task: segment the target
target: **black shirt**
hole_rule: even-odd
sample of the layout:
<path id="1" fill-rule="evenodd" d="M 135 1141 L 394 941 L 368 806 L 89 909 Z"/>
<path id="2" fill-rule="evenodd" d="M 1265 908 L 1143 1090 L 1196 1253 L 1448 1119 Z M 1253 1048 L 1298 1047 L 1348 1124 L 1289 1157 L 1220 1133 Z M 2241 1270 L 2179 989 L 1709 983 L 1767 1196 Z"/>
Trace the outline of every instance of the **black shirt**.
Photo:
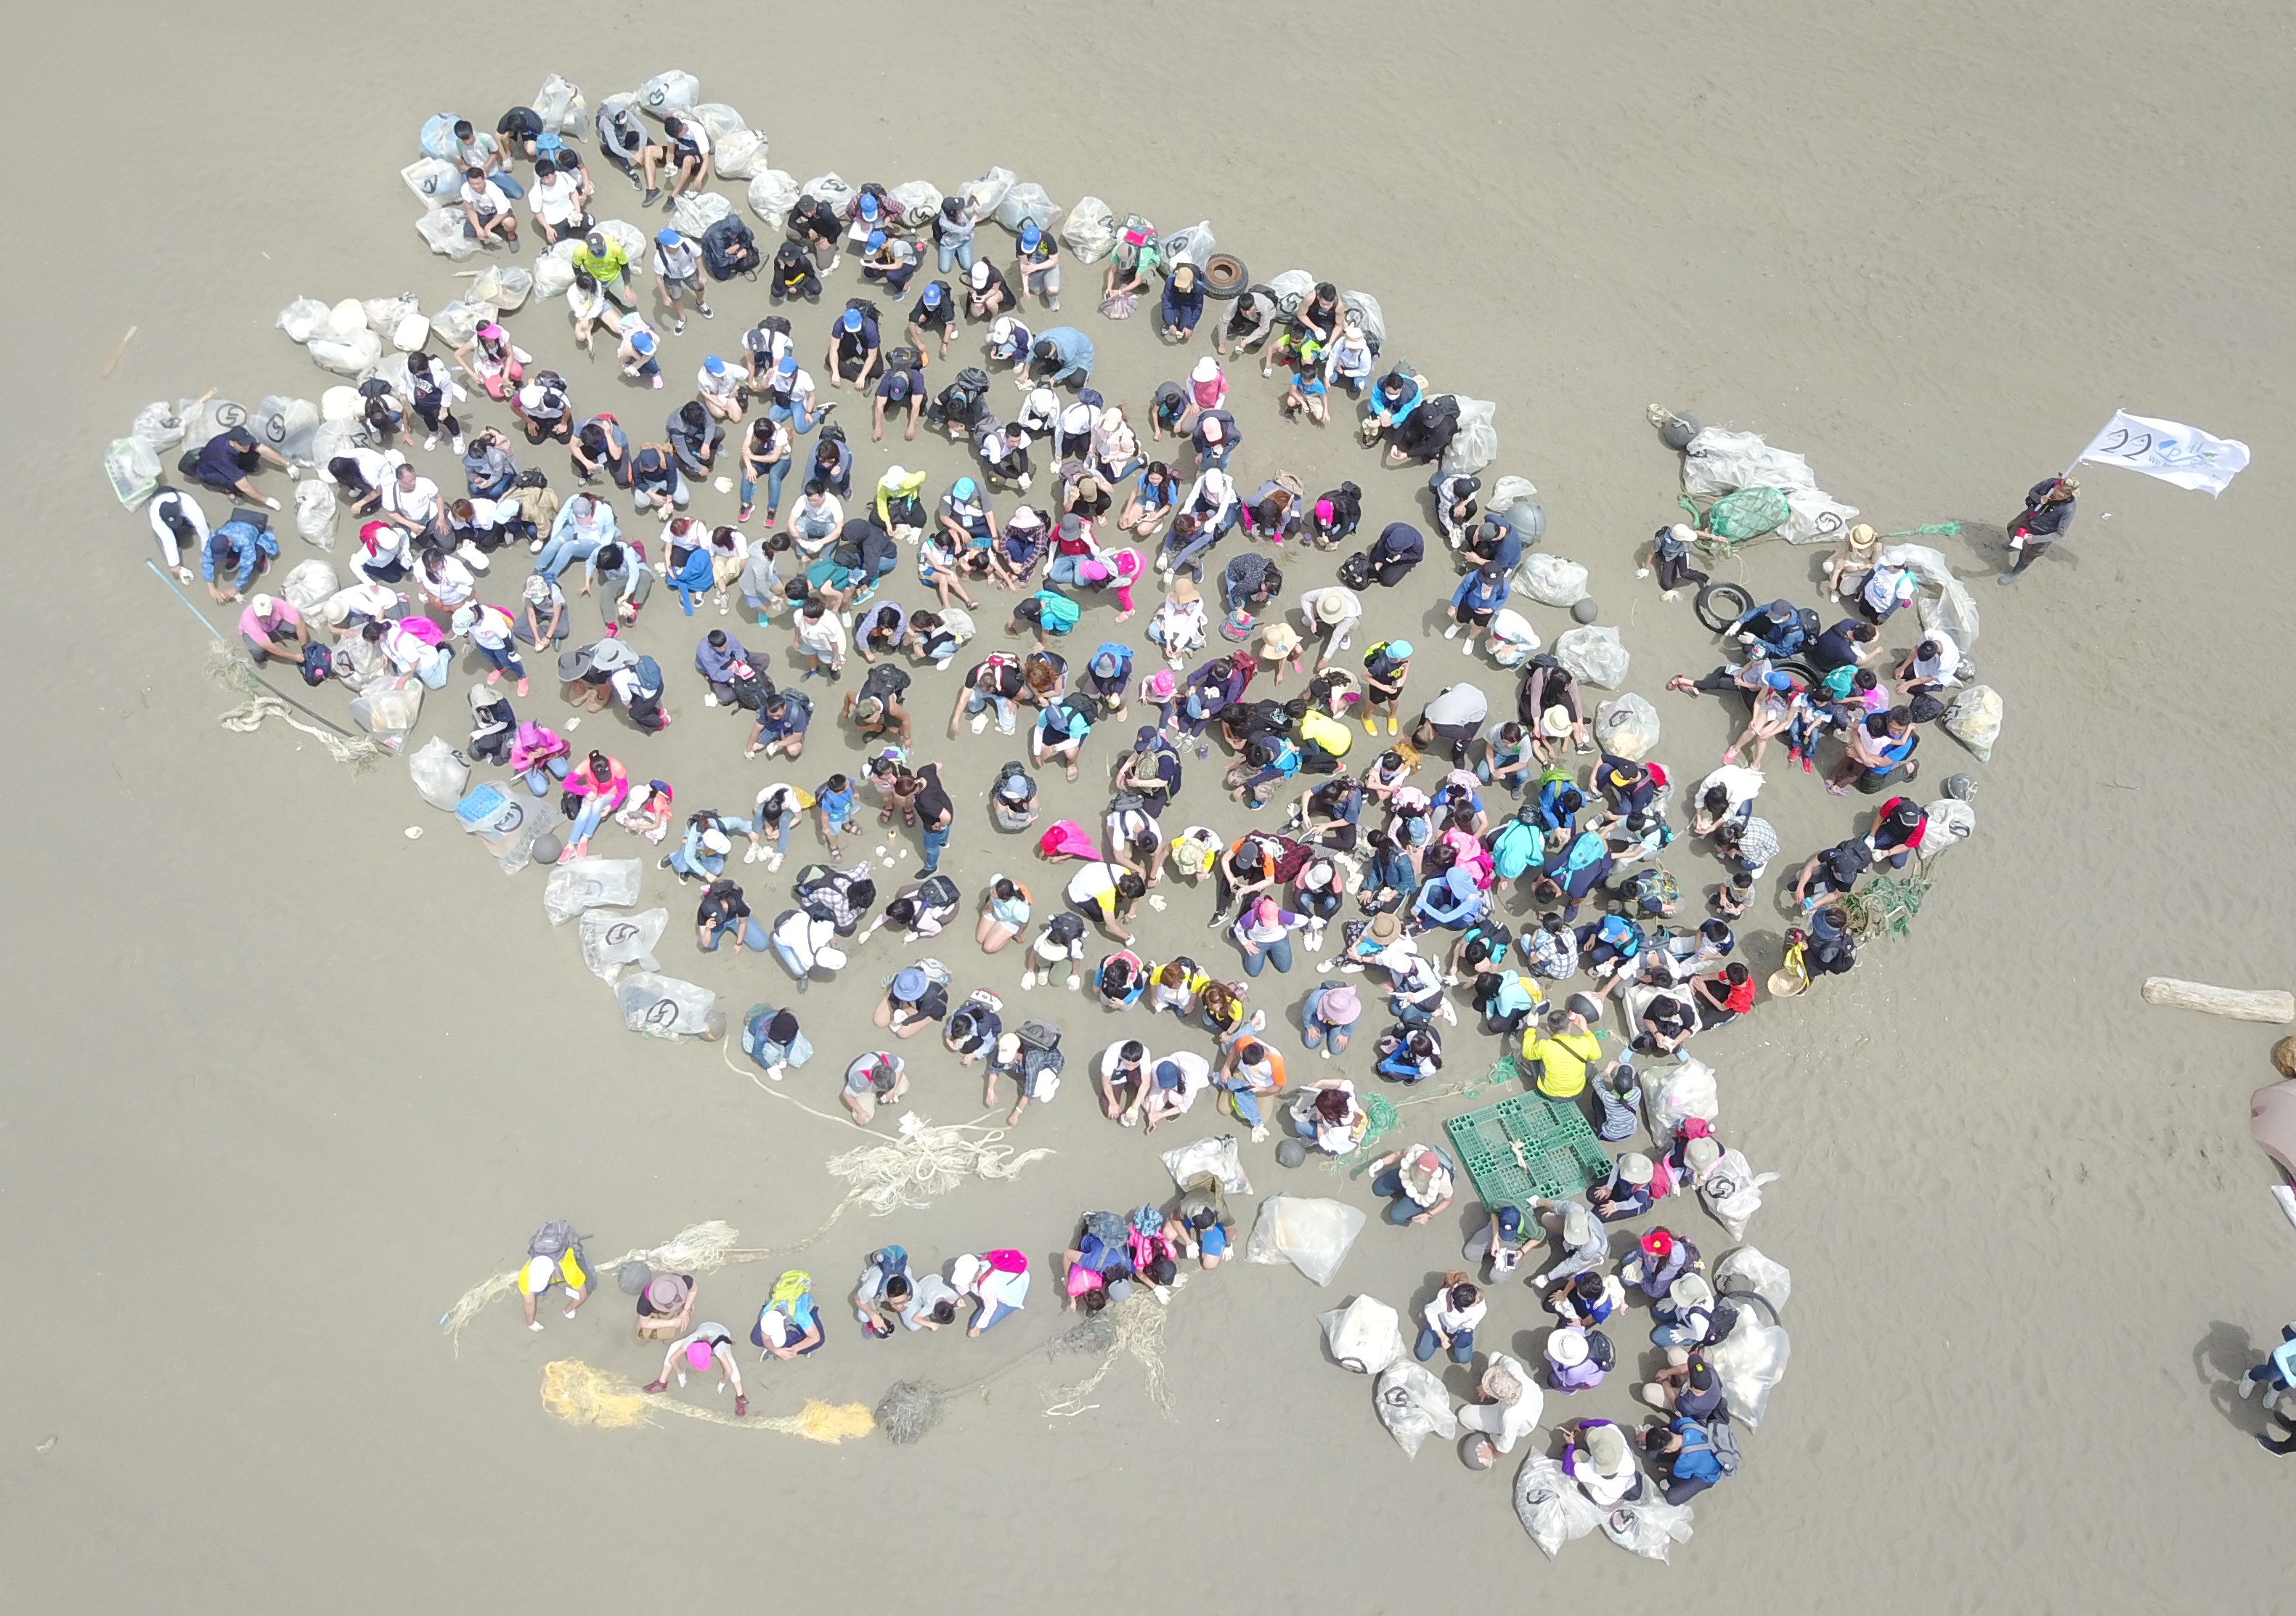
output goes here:
<path id="1" fill-rule="evenodd" d="M 921 299 L 909 313 L 908 324 L 921 331 L 943 329 L 952 324 L 954 320 L 954 300 L 947 284 L 942 281 L 931 283 L 939 288 L 941 299 L 938 308 L 929 308 Z"/>
<path id="2" fill-rule="evenodd" d="M 697 926 L 709 926 L 726 921 L 738 920 L 749 917 L 751 912 L 739 887 L 730 886 L 721 890 L 706 891 L 697 908 Z"/>
<path id="3" fill-rule="evenodd" d="M 1019 696 L 1024 682 L 1020 668 L 1009 662 L 996 664 L 985 661 L 968 671 L 964 682 L 966 686 L 985 693 L 1011 699 Z"/>
<path id="4" fill-rule="evenodd" d="M 497 125 L 496 134 L 520 141 L 532 141 L 545 132 L 542 119 L 534 110 L 522 106 L 514 106 L 504 114 Z"/>
<path id="5" fill-rule="evenodd" d="M 1850 636 L 1850 630 L 1859 626 L 1855 619 L 1843 619 L 1817 637 L 1814 648 L 1814 658 L 1822 672 L 1855 664 L 1862 648 L 1860 643 Z"/>
<path id="6" fill-rule="evenodd" d="M 953 818 L 953 802 L 939 779 L 938 764 L 926 764 L 917 773 L 922 783 L 922 790 L 918 793 L 914 806 L 922 822 L 929 827 L 938 825 L 945 820 Z"/>

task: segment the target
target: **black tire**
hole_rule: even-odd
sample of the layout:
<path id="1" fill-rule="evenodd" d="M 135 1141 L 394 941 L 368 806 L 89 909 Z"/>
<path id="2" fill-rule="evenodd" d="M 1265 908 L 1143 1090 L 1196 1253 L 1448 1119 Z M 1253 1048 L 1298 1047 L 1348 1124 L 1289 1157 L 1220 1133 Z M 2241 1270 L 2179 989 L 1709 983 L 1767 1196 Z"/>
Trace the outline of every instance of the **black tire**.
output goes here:
<path id="1" fill-rule="evenodd" d="M 1789 659 L 1773 663 L 1776 669 L 1800 682 L 1806 687 L 1816 687 L 1820 677 L 1811 665 L 1800 660 Z"/>
<path id="2" fill-rule="evenodd" d="M 1232 300 L 1241 295 L 1250 284 L 1250 278 L 1244 262 L 1231 253 L 1217 252 L 1210 256 L 1201 269 L 1199 275 L 1208 299 L 1224 301 Z"/>
<path id="3" fill-rule="evenodd" d="M 1752 608 L 1753 600 L 1750 591 L 1736 583 L 1719 581 L 1708 583 L 1701 588 L 1696 598 L 1695 609 L 1700 620 L 1712 632 L 1721 634 Z"/>

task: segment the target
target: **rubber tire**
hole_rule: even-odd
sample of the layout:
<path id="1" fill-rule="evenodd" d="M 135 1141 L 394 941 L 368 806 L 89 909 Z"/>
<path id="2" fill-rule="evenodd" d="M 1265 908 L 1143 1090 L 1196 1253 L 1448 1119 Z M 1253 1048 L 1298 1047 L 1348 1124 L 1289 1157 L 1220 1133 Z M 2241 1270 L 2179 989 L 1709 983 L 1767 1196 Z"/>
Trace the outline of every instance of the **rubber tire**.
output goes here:
<path id="1" fill-rule="evenodd" d="M 1716 581 L 1702 585 L 1696 598 L 1695 608 L 1699 619 L 1710 632 L 1721 634 L 1754 605 L 1752 595 L 1741 585 L 1726 581 Z M 1720 606 L 1732 599 L 1741 603 L 1725 611 Z"/>
<path id="2" fill-rule="evenodd" d="M 1240 296 L 1251 283 L 1247 266 L 1233 253 L 1216 252 L 1210 256 L 1200 270 L 1199 278 L 1208 299 L 1229 302 Z"/>

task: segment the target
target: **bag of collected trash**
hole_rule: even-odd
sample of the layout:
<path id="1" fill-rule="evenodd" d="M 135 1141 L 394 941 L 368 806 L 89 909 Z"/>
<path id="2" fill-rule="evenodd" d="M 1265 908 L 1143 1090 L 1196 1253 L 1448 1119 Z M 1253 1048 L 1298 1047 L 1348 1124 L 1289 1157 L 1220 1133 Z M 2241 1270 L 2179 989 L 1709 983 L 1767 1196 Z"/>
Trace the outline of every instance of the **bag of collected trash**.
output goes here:
<path id="1" fill-rule="evenodd" d="M 282 595 L 299 613 L 307 615 L 319 609 L 340 587 L 338 574 L 330 562 L 321 558 L 312 557 L 299 562 L 286 573 L 282 587 Z"/>
<path id="2" fill-rule="evenodd" d="M 1966 653 L 1980 639 L 1980 623 L 1977 603 L 1940 552 L 1930 546 L 1902 544 L 1883 546 L 1877 558 L 1881 565 L 1902 567 L 1914 574 L 1923 587 L 1915 604 L 1923 628 L 1945 629 Z"/>
<path id="3" fill-rule="evenodd" d="M 575 272 L 571 256 L 577 243 L 570 238 L 553 244 L 537 258 L 534 271 L 534 294 L 540 299 L 556 298 L 564 294 L 572 286 Z"/>
<path id="4" fill-rule="evenodd" d="M 423 686 L 411 683 L 405 687 L 372 690 L 354 698 L 348 704 L 349 717 L 389 751 L 397 752 L 419 717 Z"/>
<path id="5" fill-rule="evenodd" d="M 1042 228 L 1048 226 L 1058 207 L 1041 185 L 1031 181 L 1013 185 L 999 201 L 994 216 L 998 223 L 1017 234 L 1025 224 L 1033 223 Z"/>
<path id="6" fill-rule="evenodd" d="M 1513 1497 L 1518 1518 L 1542 1552 L 1553 1560 L 1566 1542 L 1585 1537 L 1602 1524 L 1603 1512 L 1588 1499 L 1564 1471 L 1559 1460 L 1534 1449 L 1526 1459 L 1515 1480 Z"/>
<path id="7" fill-rule="evenodd" d="M 652 239 L 650 232 L 643 231 L 629 222 L 618 218 L 611 218 L 597 222 L 595 229 L 621 250 L 635 274 L 637 267 L 649 262 L 645 252 Z"/>
<path id="8" fill-rule="evenodd" d="M 1859 514 L 1858 509 L 1839 502 L 1823 491 L 1812 488 L 1786 490 L 1789 515 L 1778 530 L 1781 537 L 1793 545 L 1836 544 Z"/>
<path id="9" fill-rule="evenodd" d="M 1538 491 L 1529 479 L 1510 475 L 1498 478 L 1494 484 L 1487 504 L 1489 511 L 1497 512 L 1518 501 L 1535 498 Z"/>
<path id="10" fill-rule="evenodd" d="M 1206 1174 L 1216 1180 L 1226 1194 L 1250 1194 L 1251 1186 L 1240 1163 L 1237 1141 L 1232 1134 L 1201 1139 L 1162 1153 L 1161 1160 L 1176 1183 L 1185 1188 L 1191 1179 Z"/>
<path id="11" fill-rule="evenodd" d="M 1267 1265 L 1288 1259 L 1316 1285 L 1328 1285 L 1365 1222 L 1363 1210 L 1337 1200 L 1275 1195 L 1261 1202 L 1245 1253 L 1245 1261 Z"/>
<path id="12" fill-rule="evenodd" d="M 104 469 L 116 496 L 126 508 L 138 508 L 152 494 L 163 472 L 160 460 L 151 445 L 137 438 L 130 437 L 112 441 L 104 456 Z"/>
<path id="13" fill-rule="evenodd" d="M 652 950 L 668 925 L 668 909 L 658 907 L 632 915 L 593 908 L 580 916 L 580 940 L 585 966 L 608 983 L 615 982 L 626 966 L 634 964 L 645 972 L 659 969 Z"/>
<path id="14" fill-rule="evenodd" d="M 1742 1292 L 1761 1297 L 1776 1312 L 1783 1313 L 1791 1295 L 1791 1270 L 1751 1246 L 1739 1246 L 1722 1259 L 1714 1270 L 1713 1287 L 1722 1297 Z"/>
<path id="15" fill-rule="evenodd" d="M 545 130 L 576 139 L 584 135 L 588 128 L 587 109 L 580 89 L 556 73 L 547 76 L 531 104 Z"/>
<path id="16" fill-rule="evenodd" d="M 1758 1426 L 1767 1408 L 1767 1398 L 1788 1366 L 1791 1348 L 1789 1332 L 1760 1317 L 1757 1307 L 1741 1307 L 1730 1333 L 1720 1341 L 1708 1345 L 1702 1352 L 1719 1382 L 1731 1416 L 1751 1426 Z"/>
<path id="17" fill-rule="evenodd" d="M 807 181 L 801 188 L 802 194 L 814 197 L 841 218 L 856 194 L 854 188 L 832 170 Z"/>
<path id="18" fill-rule="evenodd" d="M 1980 684 L 1956 695 L 1941 722 L 1944 728 L 1982 760 L 1989 762 L 2001 727 L 2003 717 L 2003 699 L 1990 687 Z"/>
<path id="19" fill-rule="evenodd" d="M 250 418 L 250 427 L 258 442 L 268 446 L 290 460 L 309 465 L 314 437 L 322 419 L 316 404 L 306 399 L 275 395 L 261 399 Z"/>
<path id="20" fill-rule="evenodd" d="M 1709 511 L 1705 528 L 1712 535 L 1731 541 L 1749 540 L 1776 530 L 1791 513 L 1784 492 L 1767 487 L 1739 490 L 1718 498 Z"/>
<path id="21" fill-rule="evenodd" d="M 747 193 L 748 206 L 774 232 L 783 231 L 800 193 L 793 176 L 783 171 L 768 168 L 752 177 Z"/>
<path id="22" fill-rule="evenodd" d="M 432 332 L 451 348 L 459 348 L 469 341 L 480 325 L 493 322 L 497 312 L 493 306 L 482 302 L 472 303 L 456 299 L 430 317 Z"/>
<path id="23" fill-rule="evenodd" d="M 1763 488 L 1781 491 L 1816 488 L 1815 476 L 1802 455 L 1769 447 L 1759 434 L 1708 426 L 1695 434 L 1685 447 L 1682 476 L 1684 492 L 1693 496 L 1726 495 L 1742 489 Z"/>
<path id="24" fill-rule="evenodd" d="M 318 299 L 301 296 L 292 300 L 277 316 L 275 324 L 296 343 L 306 343 L 315 335 L 330 334 L 331 306 Z"/>
<path id="25" fill-rule="evenodd" d="M 418 146 L 422 154 L 451 162 L 456 159 L 457 147 L 453 127 L 460 117 L 453 112 L 440 112 L 427 118 L 418 130 Z"/>
<path id="26" fill-rule="evenodd" d="M 1698 1194 L 1709 1214 L 1736 1240 L 1743 1240 L 1748 1223 L 1762 1203 L 1761 1186 L 1778 1178 L 1776 1172 L 1756 1174 L 1742 1152 L 1734 1147 L 1725 1149 L 1713 1164 L 1697 1175 Z"/>
<path id="27" fill-rule="evenodd" d="M 1629 760 L 1639 760 L 1649 756 L 1659 742 L 1661 719 L 1653 706 L 1637 694 L 1628 693 L 1599 707 L 1594 729 L 1596 739 L 1604 751 Z"/>
<path id="28" fill-rule="evenodd" d="M 513 311 L 522 306 L 535 288 L 535 275 L 522 266 L 512 264 L 493 264 L 479 273 L 466 296 L 472 300 L 491 305 L 500 312 Z M 723 206 L 730 207 L 722 197 L 714 199 Z"/>
<path id="29" fill-rule="evenodd" d="M 360 303 L 366 327 L 387 337 L 408 316 L 419 314 L 419 300 L 414 293 L 405 293 L 396 297 L 362 299 Z"/>
<path id="30" fill-rule="evenodd" d="M 401 354 L 414 353 L 426 346 L 430 333 L 430 324 L 427 318 L 416 313 L 406 316 L 391 328 L 390 334 L 391 347 Z"/>
<path id="31" fill-rule="evenodd" d="M 1973 834 L 1976 825 L 1975 809 L 1970 803 L 1948 797 L 1940 799 L 1925 805 L 1923 811 L 1927 817 L 1928 826 L 1923 841 L 1923 854 L 1929 855 L 1965 840 Z"/>
<path id="32" fill-rule="evenodd" d="M 1431 1434 L 1447 1441 L 1456 1440 L 1459 1425 L 1447 1390 L 1436 1374 L 1419 1363 L 1407 1361 L 1392 1364 L 1379 1374 L 1376 1399 L 1380 1419 L 1409 1457 L 1414 1456 L 1426 1438 Z"/>
<path id="33" fill-rule="evenodd" d="M 1209 219 L 1165 235 L 1158 246 L 1167 273 L 1183 263 L 1192 264 L 1201 270 L 1216 250 L 1216 242 Z"/>
<path id="34" fill-rule="evenodd" d="M 375 332 L 364 328 L 348 337 L 314 337 L 306 349 L 316 364 L 335 373 L 361 379 L 372 373 L 382 357 L 382 338 Z"/>
<path id="35" fill-rule="evenodd" d="M 296 483 L 294 497 L 296 529 L 303 539 L 323 549 L 332 551 L 339 506 L 333 488 L 322 477 L 310 477 Z"/>
<path id="36" fill-rule="evenodd" d="M 456 817 L 465 832 L 479 837 L 495 855 L 504 874 L 515 874 L 531 861 L 533 849 L 546 827 L 544 809 L 538 802 L 515 797 L 501 787 L 487 783 L 472 789 L 455 808 Z"/>
<path id="37" fill-rule="evenodd" d="M 472 257 L 479 250 L 479 244 L 470 230 L 467 219 L 459 209 L 435 208 L 420 216 L 415 227 L 432 251 L 458 262 Z"/>
<path id="38" fill-rule="evenodd" d="M 361 417 L 364 401 L 357 389 L 348 384 L 338 383 L 324 390 L 319 403 L 323 426 L 331 423 L 346 422 Z"/>
<path id="39" fill-rule="evenodd" d="M 727 197 L 716 192 L 703 191 L 683 193 L 676 198 L 671 211 L 671 221 L 680 232 L 697 240 L 713 225 L 733 212 L 733 203 Z"/>
<path id="40" fill-rule="evenodd" d="M 420 201 L 430 206 L 445 206 L 456 196 L 464 180 L 463 171 L 451 161 L 424 155 L 401 169 L 401 177 Z"/>
<path id="41" fill-rule="evenodd" d="M 1342 314 L 1352 312 L 1357 316 L 1375 357 L 1383 348 L 1387 335 L 1382 309 L 1377 300 L 1370 294 L 1357 291 L 1348 291 L 1341 293 Z"/>
<path id="42" fill-rule="evenodd" d="M 1267 290 L 1274 298 L 1280 316 L 1287 319 L 1295 315 L 1313 291 L 1316 282 L 1313 273 L 1301 269 L 1292 269 L 1279 274 L 1267 283 Z"/>
<path id="43" fill-rule="evenodd" d="M 690 116 L 700 122 L 709 136 L 714 151 L 726 137 L 748 128 L 747 121 L 738 111 L 726 103 L 701 103 L 690 107 Z"/>
<path id="44" fill-rule="evenodd" d="M 1068 210 L 1060 237 L 1079 263 L 1093 264 L 1113 251 L 1118 237 L 1118 217 L 1105 201 L 1095 196 L 1084 196 Z"/>
<path id="45" fill-rule="evenodd" d="M 245 406 L 230 400 L 210 398 L 200 399 L 181 400 L 176 412 L 184 428 L 183 447 L 186 451 L 202 448 L 211 439 L 232 427 L 244 424 L 248 417 Z"/>
<path id="46" fill-rule="evenodd" d="M 1563 669 L 1578 680 L 1606 689 L 1619 689 L 1628 672 L 1630 658 L 1615 627 L 1588 625 L 1573 628 L 1559 636 L 1554 644 L 1554 653 Z"/>
<path id="47" fill-rule="evenodd" d="M 313 437 L 313 463 L 323 468 L 356 447 L 375 447 L 373 434 L 362 416 L 351 420 L 324 420 Z"/>
<path id="48" fill-rule="evenodd" d="M 679 70 L 671 70 L 647 80 L 638 92 L 637 103 L 641 110 L 658 119 L 669 112 L 687 111 L 694 106 L 698 96 L 698 80 L 691 73 Z"/>
<path id="49" fill-rule="evenodd" d="M 580 857 L 554 865 L 545 890 L 545 908 L 551 923 L 557 926 L 592 907 L 628 907 L 636 900 L 640 890 L 642 865 L 640 860 Z"/>
<path id="50" fill-rule="evenodd" d="M 131 426 L 129 436 L 151 447 L 156 454 L 164 453 L 182 443 L 184 433 L 184 423 L 180 416 L 162 400 L 149 404 L 138 412 Z"/>
<path id="51" fill-rule="evenodd" d="M 984 219 L 993 216 L 1016 182 L 1016 176 L 1010 169 L 992 166 L 983 176 L 964 185 L 958 193 L 972 203 L 975 219 Z"/>
<path id="52" fill-rule="evenodd" d="M 942 193 L 929 182 L 920 179 L 903 182 L 892 187 L 887 193 L 898 223 L 908 230 L 922 230 L 940 210 L 944 200 Z"/>
<path id="53" fill-rule="evenodd" d="M 1496 611 L 1485 638 L 1485 648 L 1495 664 L 1503 668 L 1520 667 L 1538 651 L 1541 640 L 1529 621 L 1507 607 L 1500 607 Z"/>
<path id="54" fill-rule="evenodd" d="M 1687 1542 L 1693 1534 L 1692 1508 L 1688 1504 L 1669 1505 L 1655 1489 L 1646 1486 L 1640 1499 L 1616 1505 L 1603 1517 L 1604 1532 L 1615 1545 L 1639 1555 L 1666 1563 L 1672 1544 Z"/>
<path id="55" fill-rule="evenodd" d="M 756 175 L 767 160 L 768 141 L 764 132 L 743 127 L 714 142 L 713 166 L 718 176 L 731 180 L 746 180 Z"/>
<path id="56" fill-rule="evenodd" d="M 1494 423 L 1496 404 L 1457 394 L 1459 412 L 1457 431 L 1441 456 L 1440 468 L 1446 473 L 1462 475 L 1480 472 L 1497 458 L 1498 442 Z"/>
<path id="57" fill-rule="evenodd" d="M 1647 1066 L 1639 1073 L 1645 1120 L 1653 1140 L 1669 1145 L 1683 1120 L 1694 1117 L 1711 1124 L 1718 1114 L 1718 1087 L 1714 1069 L 1696 1058 L 1684 1055 L 1669 1064 Z"/>
<path id="58" fill-rule="evenodd" d="M 649 1036 L 676 1040 L 693 1036 L 712 1041 L 723 1036 L 726 1018 L 715 1013 L 717 994 L 712 990 L 685 980 L 641 971 L 626 977 L 615 984 L 615 993 L 628 1029 Z"/>
<path id="59" fill-rule="evenodd" d="M 471 766 L 444 738 L 434 735 L 409 757 L 410 774 L 419 795 L 430 805 L 443 811 L 454 812 L 467 792 Z"/>
<path id="60" fill-rule="evenodd" d="M 1341 1366 L 1359 1374 L 1380 1374 L 1405 1356 L 1398 1310 L 1367 1295 L 1360 1295 L 1341 1308 L 1320 1316 L 1329 1349 Z"/>
<path id="61" fill-rule="evenodd" d="M 1589 570 L 1583 565 L 1547 553 L 1535 551 L 1524 555 L 1516 575 L 1516 582 L 1536 601 L 1551 606 L 1565 608 L 1575 605 L 1588 594 Z"/>

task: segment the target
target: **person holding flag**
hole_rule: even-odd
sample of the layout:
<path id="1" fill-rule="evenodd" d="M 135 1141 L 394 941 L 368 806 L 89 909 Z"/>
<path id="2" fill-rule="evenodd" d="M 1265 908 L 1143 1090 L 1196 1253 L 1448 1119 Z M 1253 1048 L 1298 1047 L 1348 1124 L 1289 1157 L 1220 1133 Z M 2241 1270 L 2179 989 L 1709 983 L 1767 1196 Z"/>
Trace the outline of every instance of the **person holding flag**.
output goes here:
<path id="1" fill-rule="evenodd" d="M 2064 536 L 2076 513 L 2079 484 L 2070 477 L 2051 477 L 2035 484 L 2027 495 L 2023 511 L 2008 523 L 2005 547 L 2018 553 L 2015 562 L 1997 578 L 2000 585 L 2009 585 L 2051 545 Z"/>

